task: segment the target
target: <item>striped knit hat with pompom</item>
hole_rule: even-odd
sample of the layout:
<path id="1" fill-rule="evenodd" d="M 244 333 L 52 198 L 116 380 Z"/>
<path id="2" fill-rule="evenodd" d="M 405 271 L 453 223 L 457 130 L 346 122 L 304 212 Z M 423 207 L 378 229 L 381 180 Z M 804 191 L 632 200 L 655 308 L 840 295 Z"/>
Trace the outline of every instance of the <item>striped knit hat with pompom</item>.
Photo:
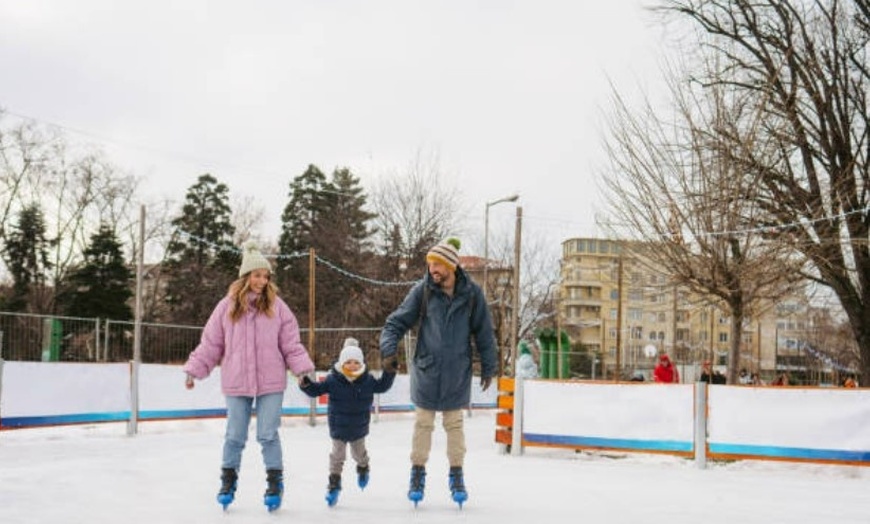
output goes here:
<path id="1" fill-rule="evenodd" d="M 459 263 L 459 256 L 458 251 L 461 245 L 461 241 L 453 236 L 432 247 L 428 252 L 426 256 L 427 262 L 440 262 L 446 265 L 451 271 L 455 271 Z"/>

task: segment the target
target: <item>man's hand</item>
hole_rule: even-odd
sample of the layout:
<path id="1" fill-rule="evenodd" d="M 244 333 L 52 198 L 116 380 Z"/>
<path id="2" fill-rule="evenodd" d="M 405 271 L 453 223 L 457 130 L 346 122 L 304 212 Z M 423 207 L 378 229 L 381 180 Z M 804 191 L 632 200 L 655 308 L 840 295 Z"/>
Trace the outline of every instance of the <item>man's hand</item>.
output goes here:
<path id="1" fill-rule="evenodd" d="M 186 389 L 193 389 L 195 384 L 194 382 L 194 378 L 192 375 L 188 374 L 187 373 L 185 381 L 185 385 Z"/>
<path id="2" fill-rule="evenodd" d="M 399 369 L 399 365 L 397 355 L 393 354 L 391 356 L 383 358 L 382 362 L 382 366 L 384 371 L 392 373 L 396 373 Z"/>
<path id="3" fill-rule="evenodd" d="M 492 377 L 482 377 L 480 382 L 482 391 L 486 391 L 491 385 L 492 381 Z"/>

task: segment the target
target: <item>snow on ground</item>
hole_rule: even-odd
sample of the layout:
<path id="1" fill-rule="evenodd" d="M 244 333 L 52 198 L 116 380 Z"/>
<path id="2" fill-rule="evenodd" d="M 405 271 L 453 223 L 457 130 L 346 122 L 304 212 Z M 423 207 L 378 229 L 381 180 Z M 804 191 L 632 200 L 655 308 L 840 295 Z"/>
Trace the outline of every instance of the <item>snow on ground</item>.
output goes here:
<path id="1" fill-rule="evenodd" d="M 345 464 L 344 488 L 337 506 L 329 509 L 324 500 L 330 443 L 324 418 L 311 428 L 307 418 L 285 418 L 281 431 L 286 471 L 284 506 L 270 515 L 262 504 L 265 474 L 253 430 L 244 455 L 236 501 L 225 514 L 216 502 L 224 421 L 220 419 L 140 423 L 137 436 L 127 436 L 125 424 L 111 424 L 0 431 L 0 522 L 7 524 L 30 523 L 240 523 L 287 521 L 306 523 L 440 523 L 453 521 L 495 524 L 560 520 L 590 523 L 661 523 L 676 524 L 705 522 L 776 523 L 870 523 L 870 468 L 752 461 L 710 464 L 702 471 L 690 460 L 661 455 L 574 452 L 560 449 L 528 448 L 522 458 L 503 454 L 494 442 L 494 411 L 480 410 L 466 417 L 468 453 L 465 467 L 470 499 L 461 511 L 449 498 L 443 429 L 436 425 L 425 499 L 416 510 L 406 497 L 412 414 L 381 414 L 368 439 L 373 478 L 364 492 L 356 487 L 353 460 Z"/>

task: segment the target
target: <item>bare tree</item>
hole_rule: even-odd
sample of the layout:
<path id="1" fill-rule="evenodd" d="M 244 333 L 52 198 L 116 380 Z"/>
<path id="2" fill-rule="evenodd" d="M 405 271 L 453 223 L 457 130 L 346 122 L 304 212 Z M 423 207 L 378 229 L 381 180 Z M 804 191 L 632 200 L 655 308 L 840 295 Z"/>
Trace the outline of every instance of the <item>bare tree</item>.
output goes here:
<path id="1" fill-rule="evenodd" d="M 27 206 L 37 203 L 43 211 L 47 236 L 51 244 L 51 274 L 46 275 L 46 284 L 50 286 L 63 279 L 70 267 L 81 260 L 81 254 L 90 236 L 105 224 L 116 230 L 131 226 L 139 218 L 128 215 L 138 182 L 133 176 L 123 174 L 114 166 L 109 163 L 100 151 L 73 152 L 61 133 L 50 127 L 40 127 L 30 121 L 15 125 L 0 125 L 0 241 L 6 243 L 9 220 Z M 46 306 L 50 311 L 53 300 L 48 300 Z M 3 116 L 0 112 L 0 124 Z"/>
<path id="2" fill-rule="evenodd" d="M 669 93 L 674 99 L 673 114 L 663 115 L 648 102 L 636 112 L 616 93 L 610 121 L 610 135 L 606 144 L 611 165 L 603 180 L 614 221 L 614 234 L 627 240 L 624 250 L 639 262 L 673 279 L 671 285 L 683 287 L 724 307 L 731 314 L 728 379 L 737 382 L 743 322 L 761 301 L 773 299 L 789 289 L 789 283 L 797 274 L 797 266 L 780 243 L 772 242 L 763 232 L 751 228 L 761 211 L 753 197 L 759 182 L 744 174 L 719 147 L 712 132 L 727 122 L 744 121 L 756 113 L 752 104 L 724 88 L 710 92 L 700 91 L 678 81 L 679 75 L 669 74 Z"/>
<path id="3" fill-rule="evenodd" d="M 426 253 L 431 246 L 449 235 L 462 235 L 459 227 L 463 206 L 458 188 L 445 186 L 438 157 L 434 153 L 425 158 L 423 153 L 419 151 L 403 173 L 397 173 L 379 180 L 372 192 L 372 207 L 376 217 L 374 222 L 383 246 L 398 250 L 398 260 L 407 267 L 422 267 Z"/>
<path id="4" fill-rule="evenodd" d="M 818 0 L 810 3 L 799 0 L 677 0 L 663 2 L 664 9 L 699 28 L 702 47 L 717 56 L 722 66 L 699 77 L 711 89 L 727 84 L 751 99 L 762 111 L 760 127 L 736 125 L 717 131 L 721 146 L 744 171 L 756 174 L 758 189 L 752 196 L 769 218 L 765 223 L 778 229 L 790 244 L 810 262 L 814 271 L 807 276 L 831 288 L 840 300 L 861 352 L 863 383 L 870 383 L 870 230 L 868 191 L 870 172 L 868 165 L 870 109 L 867 104 L 868 80 L 868 1 Z M 775 147 L 757 150 L 747 136 L 751 134 Z"/>

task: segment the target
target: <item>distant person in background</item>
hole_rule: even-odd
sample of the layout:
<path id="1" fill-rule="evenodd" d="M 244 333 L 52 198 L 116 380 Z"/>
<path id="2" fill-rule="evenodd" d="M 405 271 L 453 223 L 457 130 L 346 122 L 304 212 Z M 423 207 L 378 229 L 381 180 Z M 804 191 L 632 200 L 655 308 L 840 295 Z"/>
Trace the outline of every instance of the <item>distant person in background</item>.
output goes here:
<path id="1" fill-rule="evenodd" d="M 727 377 L 718 369 L 714 371 L 712 378 L 712 384 L 723 385 L 727 383 Z"/>
<path id="2" fill-rule="evenodd" d="M 750 385 L 764 385 L 763 381 L 761 380 L 759 374 L 756 372 L 752 372 L 750 378 Z"/>
<path id="3" fill-rule="evenodd" d="M 711 361 L 704 361 L 702 365 L 701 372 L 699 379 L 700 382 L 712 383 L 713 374 L 711 365 Z"/>
<path id="4" fill-rule="evenodd" d="M 742 385 L 747 385 L 751 383 L 751 377 L 749 373 L 745 368 L 741 368 L 738 378 L 738 383 Z"/>
<path id="5" fill-rule="evenodd" d="M 665 352 L 659 356 L 659 361 L 654 370 L 654 381 L 657 383 L 680 383 L 679 373 L 675 366 L 671 362 L 669 357 Z"/>
<path id="6" fill-rule="evenodd" d="M 857 388 L 858 386 L 857 382 L 854 378 L 850 377 L 848 377 L 844 380 L 843 385 L 843 387 L 848 388 Z"/>
<path id="7" fill-rule="evenodd" d="M 784 372 L 777 377 L 769 384 L 772 386 L 788 386 L 790 382 L 788 372 Z"/>

